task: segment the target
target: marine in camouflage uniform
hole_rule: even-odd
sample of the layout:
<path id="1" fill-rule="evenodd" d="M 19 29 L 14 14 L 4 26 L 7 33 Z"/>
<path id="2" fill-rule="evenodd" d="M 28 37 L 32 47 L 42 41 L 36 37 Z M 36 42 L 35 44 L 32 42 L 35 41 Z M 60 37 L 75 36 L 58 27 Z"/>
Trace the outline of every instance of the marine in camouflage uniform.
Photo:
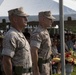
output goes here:
<path id="1" fill-rule="evenodd" d="M 50 37 L 48 31 L 46 27 L 50 26 L 51 22 L 52 22 L 52 18 L 53 18 L 50 11 L 46 11 L 44 12 L 40 12 L 39 15 L 39 21 L 40 23 L 37 29 L 35 30 L 34 31 L 31 36 L 31 43 L 30 41 L 31 49 L 33 64 L 33 74 L 36 75 L 34 74 L 39 75 L 50 75 L 51 67 L 50 62 L 51 48 L 51 42 Z M 44 22 L 43 24 L 43 19 L 44 19 L 48 22 L 46 23 L 48 24 L 44 25 L 43 26 Z M 50 17 L 50 19 L 48 19 L 48 21 L 44 18 L 47 18 Z M 42 25 L 40 25 L 41 23 Z"/>
<path id="2" fill-rule="evenodd" d="M 22 26 L 22 27 L 25 27 L 26 23 L 27 23 L 26 15 L 24 15 L 24 14 L 21 8 L 14 9 L 9 11 L 9 14 L 13 14 L 13 16 L 11 15 L 12 16 L 12 19 L 15 19 L 15 21 L 16 23 L 15 23 L 15 26 L 14 25 L 12 22 L 15 22 L 12 20 L 12 22 L 11 23 L 13 24 L 12 26 L 9 30 L 5 35 L 3 40 L 3 50 L 2 50 L 2 55 L 3 55 L 3 68 L 4 68 L 4 71 L 6 75 L 13 75 L 14 72 L 14 75 L 30 75 L 31 74 L 31 68 L 32 68 L 32 60 L 31 60 L 30 46 L 27 40 L 26 39 L 21 31 L 19 31 L 19 29 L 21 30 L 20 28 L 22 28 L 18 26 Z M 20 16 L 21 15 L 25 16 L 25 17 Z M 20 24 L 20 22 L 22 23 Z M 17 26 L 17 24 L 19 25 Z M 15 27 L 16 25 L 17 27 Z M 13 73 L 12 73 L 13 70 Z M 14 15 L 14 14 L 16 14 Z M 18 28 L 19 27 L 19 29 Z M 19 14 L 19 15 L 18 15 Z M 17 15 L 18 15 L 18 16 Z M 15 19 L 16 18 L 16 19 Z M 19 23 L 18 22 L 19 22 Z M 12 67 L 13 66 L 13 67 Z"/>

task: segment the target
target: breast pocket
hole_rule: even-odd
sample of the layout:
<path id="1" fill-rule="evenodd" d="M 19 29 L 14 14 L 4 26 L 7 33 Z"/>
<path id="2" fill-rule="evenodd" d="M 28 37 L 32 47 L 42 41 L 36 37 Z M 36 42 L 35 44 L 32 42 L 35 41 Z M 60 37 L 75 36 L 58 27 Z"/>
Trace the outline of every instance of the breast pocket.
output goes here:
<path id="1" fill-rule="evenodd" d="M 25 40 L 19 39 L 17 42 L 17 48 L 20 50 L 24 48 L 25 48 L 26 43 Z"/>
<path id="2" fill-rule="evenodd" d="M 44 42 L 45 46 L 50 46 L 51 44 L 50 36 L 47 34 L 45 34 L 43 42 Z"/>

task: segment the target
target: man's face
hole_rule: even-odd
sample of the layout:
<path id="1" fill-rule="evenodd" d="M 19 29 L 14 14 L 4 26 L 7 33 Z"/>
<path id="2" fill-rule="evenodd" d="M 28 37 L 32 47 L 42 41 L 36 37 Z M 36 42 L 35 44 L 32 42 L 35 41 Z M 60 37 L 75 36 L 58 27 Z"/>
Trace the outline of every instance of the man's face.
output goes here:
<path id="1" fill-rule="evenodd" d="M 18 17 L 17 20 L 18 25 L 22 27 L 25 27 L 27 24 L 27 18 L 25 17 Z"/>
<path id="2" fill-rule="evenodd" d="M 53 20 L 52 19 L 44 18 L 44 23 L 45 27 L 51 27 L 53 22 Z"/>

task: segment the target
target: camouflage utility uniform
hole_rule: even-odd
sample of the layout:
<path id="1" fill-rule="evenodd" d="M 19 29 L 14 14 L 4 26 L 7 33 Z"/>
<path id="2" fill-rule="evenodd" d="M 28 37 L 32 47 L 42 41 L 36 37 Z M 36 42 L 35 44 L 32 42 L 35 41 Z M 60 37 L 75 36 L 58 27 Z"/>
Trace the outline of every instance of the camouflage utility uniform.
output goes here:
<path id="1" fill-rule="evenodd" d="M 38 27 L 33 33 L 31 36 L 31 43 L 30 41 L 31 46 L 37 47 L 39 49 L 38 52 L 38 58 L 39 58 L 38 62 L 39 70 L 41 75 L 50 75 L 50 67 L 51 69 L 50 62 L 51 48 L 51 42 L 49 34 L 47 30 L 48 29 L 45 29 L 40 26 L 38 26 Z"/>
<path id="2" fill-rule="evenodd" d="M 6 33 L 3 41 L 3 46 L 2 55 L 6 55 L 11 57 L 12 58 L 12 62 L 14 67 L 14 71 L 15 75 L 30 75 L 30 73 L 32 65 L 31 56 L 30 51 L 30 47 L 28 42 L 22 33 L 23 32 L 20 32 L 13 28 L 11 28 L 7 33 L 7 35 Z"/>

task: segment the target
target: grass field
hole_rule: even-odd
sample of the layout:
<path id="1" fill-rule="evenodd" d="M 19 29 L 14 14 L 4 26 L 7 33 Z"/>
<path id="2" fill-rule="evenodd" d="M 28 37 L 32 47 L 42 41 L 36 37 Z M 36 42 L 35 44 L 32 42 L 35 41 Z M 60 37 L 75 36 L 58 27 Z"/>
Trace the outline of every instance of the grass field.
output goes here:
<path id="1" fill-rule="evenodd" d="M 74 66 L 74 73 L 73 71 L 71 75 L 76 75 L 76 66 Z M 51 74 L 54 75 L 62 75 L 60 74 Z"/>
<path id="2" fill-rule="evenodd" d="M 71 75 L 76 75 L 76 66 L 74 66 L 74 73 L 73 71 Z"/>

